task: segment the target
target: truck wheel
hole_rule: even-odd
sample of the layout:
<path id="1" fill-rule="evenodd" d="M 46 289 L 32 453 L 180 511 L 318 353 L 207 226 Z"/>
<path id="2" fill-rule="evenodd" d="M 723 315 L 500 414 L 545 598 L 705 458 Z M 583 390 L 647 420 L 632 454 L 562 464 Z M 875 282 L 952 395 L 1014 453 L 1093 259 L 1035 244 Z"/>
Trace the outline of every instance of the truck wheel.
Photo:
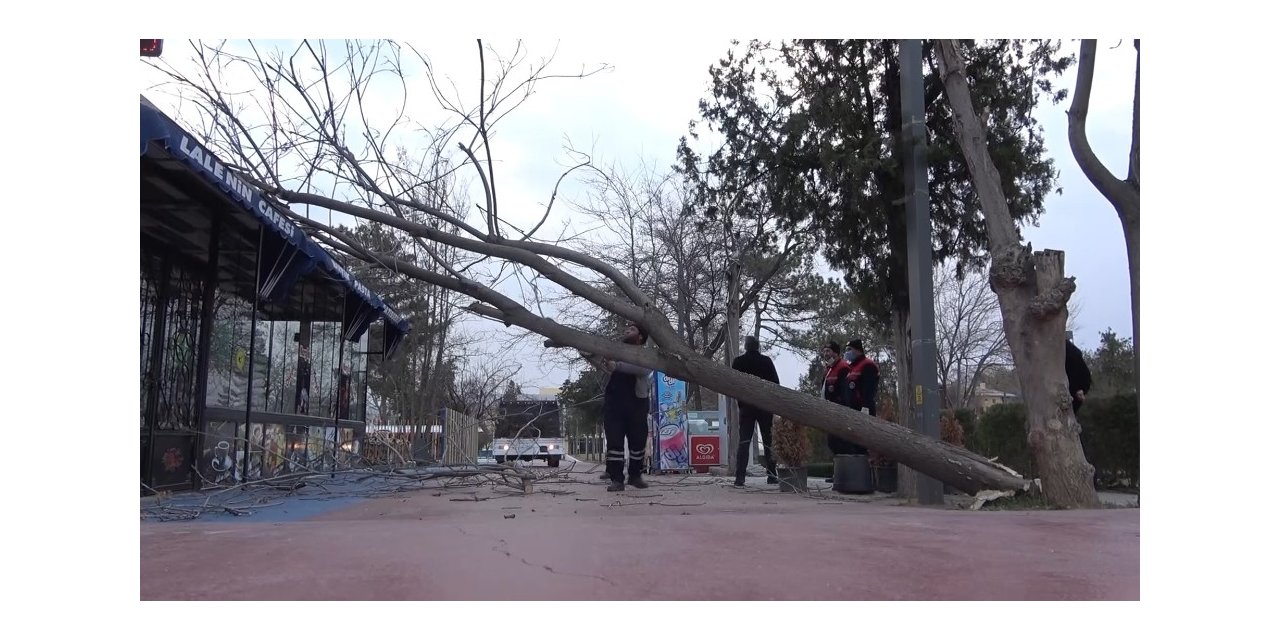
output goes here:
<path id="1" fill-rule="evenodd" d="M 524 455 L 526 456 L 521 456 L 520 459 L 526 462 L 530 462 L 534 459 L 532 455 Z"/>
<path id="2" fill-rule="evenodd" d="M 547 456 L 547 467 L 558 467 L 560 462 L 561 456 Z"/>
<path id="3" fill-rule="evenodd" d="M 495 462 L 500 465 L 505 463 L 506 459 L 504 456 L 495 456 Z"/>

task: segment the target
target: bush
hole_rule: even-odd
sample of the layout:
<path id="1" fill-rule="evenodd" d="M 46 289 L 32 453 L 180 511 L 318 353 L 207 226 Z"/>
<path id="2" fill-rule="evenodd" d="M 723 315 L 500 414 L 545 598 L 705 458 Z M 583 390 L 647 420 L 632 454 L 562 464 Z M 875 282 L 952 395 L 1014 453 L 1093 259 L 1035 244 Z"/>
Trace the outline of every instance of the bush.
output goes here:
<path id="1" fill-rule="evenodd" d="M 940 416 L 940 433 L 942 441 L 958 446 L 964 446 L 965 439 L 962 426 L 953 411 L 944 411 Z"/>
<path id="2" fill-rule="evenodd" d="M 1139 404 L 1138 394 L 1127 394 L 1104 398 L 1089 399 L 1082 407 L 1078 418 L 1081 425 L 1081 441 L 1086 458 L 1096 468 L 1096 476 L 1104 486 L 1116 484 L 1120 479 L 1126 479 L 1134 487 L 1138 487 L 1140 451 Z M 1038 473 L 1033 456 L 1027 443 L 1025 408 L 1020 404 L 995 405 L 982 414 L 969 445 L 970 449 L 988 457 L 999 457 L 999 462 L 1014 469 L 1026 477 L 1037 477 Z"/>
<path id="3" fill-rule="evenodd" d="M 784 417 L 779 417 L 775 422 L 773 436 L 773 443 L 774 453 L 779 462 L 790 468 L 799 468 L 805 466 L 809 460 L 811 452 L 811 446 L 806 427 L 798 424 Z"/>
<path id="4" fill-rule="evenodd" d="M 1140 438 L 1139 417 L 1139 399 L 1137 394 L 1125 394 L 1106 398 L 1090 399 L 1082 406 L 1079 418 L 1082 426 L 1082 443 L 1087 459 L 1097 468 L 1097 476 L 1105 486 L 1115 484 L 1123 478 L 1137 488 L 1139 481 Z"/>
<path id="5" fill-rule="evenodd" d="M 827 434 L 815 428 L 810 427 L 807 430 L 811 453 L 811 461 L 817 463 L 829 463 L 833 462 L 833 456 L 827 444 Z"/>
<path id="6" fill-rule="evenodd" d="M 964 441 L 971 441 L 975 436 L 977 424 L 977 415 L 973 409 L 965 408 L 958 408 L 951 412 L 959 422 L 962 428 L 963 436 Z"/>
<path id="7" fill-rule="evenodd" d="M 1012 403 L 995 405 L 983 412 L 975 429 L 974 437 L 969 446 L 970 449 L 989 458 L 998 457 L 998 462 L 1011 468 L 1026 477 L 1037 477 L 1037 472 L 1027 440 L 1025 407 L 1021 404 Z"/>

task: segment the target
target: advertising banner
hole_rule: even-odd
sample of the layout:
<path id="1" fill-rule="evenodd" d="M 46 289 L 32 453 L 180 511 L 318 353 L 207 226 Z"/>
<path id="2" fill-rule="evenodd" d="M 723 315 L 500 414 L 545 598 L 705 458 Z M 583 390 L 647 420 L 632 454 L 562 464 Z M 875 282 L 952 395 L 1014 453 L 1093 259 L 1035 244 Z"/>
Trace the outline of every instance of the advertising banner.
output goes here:
<path id="1" fill-rule="evenodd" d="M 660 372 L 655 372 L 655 385 L 653 422 L 655 434 L 654 459 L 657 471 L 677 471 L 690 469 L 690 460 L 686 404 L 687 396 L 687 387 L 685 382 L 668 376 Z"/>

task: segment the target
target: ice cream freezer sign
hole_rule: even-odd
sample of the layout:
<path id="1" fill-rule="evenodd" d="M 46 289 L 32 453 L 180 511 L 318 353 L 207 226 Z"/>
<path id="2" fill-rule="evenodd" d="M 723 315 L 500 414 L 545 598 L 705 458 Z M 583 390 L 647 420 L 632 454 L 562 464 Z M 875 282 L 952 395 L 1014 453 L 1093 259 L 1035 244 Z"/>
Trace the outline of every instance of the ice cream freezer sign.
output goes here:
<path id="1" fill-rule="evenodd" d="M 718 466 L 722 464 L 720 457 L 720 436 L 716 435 L 690 435 L 691 464 L 695 466 Z"/>
<path id="2" fill-rule="evenodd" d="M 689 468 L 690 460 L 686 403 L 686 382 L 668 376 L 660 372 L 654 372 L 654 402 L 653 411 L 655 435 L 654 458 L 656 469 L 664 471 L 684 470 Z"/>

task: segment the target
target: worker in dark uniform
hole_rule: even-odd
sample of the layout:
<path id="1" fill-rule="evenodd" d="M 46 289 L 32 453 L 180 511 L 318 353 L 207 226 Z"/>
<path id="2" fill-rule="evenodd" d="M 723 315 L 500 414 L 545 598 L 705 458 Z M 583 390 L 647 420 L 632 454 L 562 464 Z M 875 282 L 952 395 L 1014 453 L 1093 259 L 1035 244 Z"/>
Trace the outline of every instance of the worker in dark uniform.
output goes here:
<path id="1" fill-rule="evenodd" d="M 1081 350 L 1072 342 L 1073 333 L 1068 330 L 1066 345 L 1066 369 L 1069 391 L 1072 398 L 1072 404 L 1073 412 L 1078 416 L 1079 411 L 1091 387 L 1091 374 Z"/>
<path id="2" fill-rule="evenodd" d="M 772 454 L 772 414 L 739 400 L 739 441 L 737 453 L 734 486 L 744 486 L 750 447 L 755 430 L 759 427 L 764 447 L 765 464 L 768 484 L 777 484 L 776 462 Z M 760 353 L 758 339 L 754 336 L 748 336 L 745 340 L 745 353 L 735 358 L 732 364 L 734 370 L 750 374 L 776 384 L 780 383 L 775 366 L 771 358 Z"/>
<path id="3" fill-rule="evenodd" d="M 648 416 L 651 370 L 619 361 L 610 361 L 598 356 L 580 352 L 583 357 L 609 375 L 604 395 L 603 415 L 606 441 L 606 471 L 611 482 L 608 491 L 624 491 L 624 466 L 626 471 L 626 483 L 641 489 L 649 487 L 642 477 L 648 433 Z M 621 341 L 635 345 L 644 345 L 649 337 L 637 324 L 628 324 Z"/>

